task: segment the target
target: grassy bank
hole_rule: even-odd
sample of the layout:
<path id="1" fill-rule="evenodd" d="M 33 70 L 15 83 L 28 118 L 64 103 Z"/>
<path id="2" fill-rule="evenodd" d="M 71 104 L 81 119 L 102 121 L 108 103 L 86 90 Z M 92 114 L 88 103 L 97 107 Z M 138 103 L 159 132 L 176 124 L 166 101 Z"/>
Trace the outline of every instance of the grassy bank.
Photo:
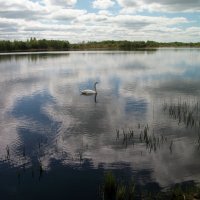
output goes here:
<path id="1" fill-rule="evenodd" d="M 134 180 L 127 182 L 127 180 L 121 180 L 117 179 L 115 175 L 111 172 L 106 172 L 104 176 L 103 182 L 101 188 L 101 195 L 103 200 L 131 200 L 135 199 L 150 200 L 191 200 L 200 199 L 200 189 L 197 185 L 193 184 L 187 185 L 181 184 L 177 184 L 171 187 L 164 191 L 154 192 L 142 189 L 141 188 L 138 192 L 138 188 L 135 183 Z"/>

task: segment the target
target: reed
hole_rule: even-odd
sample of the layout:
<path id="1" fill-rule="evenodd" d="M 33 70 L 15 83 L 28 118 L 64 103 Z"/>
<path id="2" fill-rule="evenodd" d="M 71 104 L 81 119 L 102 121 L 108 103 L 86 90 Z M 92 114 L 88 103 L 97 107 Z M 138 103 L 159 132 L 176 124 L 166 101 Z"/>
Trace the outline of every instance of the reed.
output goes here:
<path id="1" fill-rule="evenodd" d="M 120 130 L 118 129 L 116 129 L 116 139 L 119 140 L 119 134 Z"/>
<path id="2" fill-rule="evenodd" d="M 107 200 L 132 200 L 136 199 L 153 200 L 195 200 L 200 199 L 200 190 L 199 186 L 194 183 L 176 184 L 164 191 L 155 191 L 153 192 L 149 190 L 147 190 L 142 187 L 138 185 L 137 184 L 137 188 L 141 188 L 136 190 L 136 186 L 134 181 L 133 180 L 129 182 L 123 183 L 125 181 L 121 179 L 117 181 L 117 179 L 113 174 L 112 172 L 108 172 L 104 175 L 103 186 L 103 194 L 102 199 Z M 112 192 L 111 193 L 110 187 L 112 188 Z M 106 188 L 109 188 L 109 190 L 106 190 Z M 105 185 L 107 185 L 107 186 L 105 189 Z"/>
<path id="3" fill-rule="evenodd" d="M 83 151 L 79 151 L 78 153 L 79 157 L 80 164 L 83 160 Z"/>
<path id="4" fill-rule="evenodd" d="M 167 142 L 167 137 L 165 137 L 162 135 L 155 136 L 154 131 L 152 133 L 148 124 L 145 127 L 144 125 L 144 129 L 140 131 L 140 134 L 136 134 L 136 131 L 132 129 L 129 128 L 126 132 L 124 128 L 120 133 L 120 129 L 116 129 L 117 137 L 117 142 L 121 137 L 122 139 L 122 145 L 125 145 L 126 149 L 128 145 L 131 144 L 134 146 L 136 144 L 141 143 L 145 144 L 146 148 L 149 152 L 154 151 L 154 152 L 163 145 Z M 141 127 L 140 128 L 141 130 Z M 123 136 L 120 136 L 121 135 Z"/>
<path id="5" fill-rule="evenodd" d="M 23 153 L 22 154 L 24 158 L 26 155 L 26 150 L 24 145 L 23 149 Z"/>
<path id="6" fill-rule="evenodd" d="M 10 150 L 8 144 L 6 147 L 6 157 L 9 161 L 10 157 Z"/>
<path id="7" fill-rule="evenodd" d="M 44 171 L 43 167 L 42 162 L 39 162 L 39 180 L 42 178 Z"/>
<path id="8" fill-rule="evenodd" d="M 124 184 L 122 182 L 118 181 L 117 180 L 113 173 L 110 171 L 108 172 L 106 172 L 104 176 L 103 185 L 102 190 L 103 188 L 102 197 L 103 199 L 108 200 L 133 200 L 135 197 L 135 184 L 133 180 Z"/>
<path id="9" fill-rule="evenodd" d="M 121 184 L 117 187 L 116 194 L 116 198 L 114 199 L 119 200 L 126 200 L 127 198 L 126 199 L 127 194 L 127 190 L 126 186 L 125 186 Z"/>
<path id="10" fill-rule="evenodd" d="M 115 177 L 112 172 L 106 172 L 104 176 L 103 189 L 103 197 L 106 199 L 113 199 L 115 197 L 117 188 L 117 182 Z"/>
<path id="11" fill-rule="evenodd" d="M 197 101 L 192 103 L 184 101 L 179 100 L 177 103 L 169 103 L 171 104 L 164 103 L 163 106 L 163 111 L 168 113 L 170 117 L 178 121 L 179 125 L 181 123 L 183 123 L 187 126 L 185 127 L 193 127 L 200 128 L 200 109 L 199 102 Z"/>
<path id="12" fill-rule="evenodd" d="M 172 140 L 169 147 L 170 151 L 171 154 L 172 152 L 173 140 Z"/>

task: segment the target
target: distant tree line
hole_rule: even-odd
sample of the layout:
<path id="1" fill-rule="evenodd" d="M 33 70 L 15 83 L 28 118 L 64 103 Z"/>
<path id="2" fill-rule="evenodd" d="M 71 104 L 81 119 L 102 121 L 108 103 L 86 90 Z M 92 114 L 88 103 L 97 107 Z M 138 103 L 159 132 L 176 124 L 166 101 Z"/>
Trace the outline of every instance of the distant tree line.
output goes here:
<path id="1" fill-rule="evenodd" d="M 198 43 L 187 43 L 179 42 L 161 43 L 153 41 L 129 41 L 123 40 L 125 41 L 119 41 L 109 40 L 107 41 L 103 41 L 97 42 L 93 41 L 89 42 L 83 42 L 76 44 L 70 44 L 70 48 L 73 49 L 78 49 L 82 50 L 87 49 L 100 49 L 119 50 L 128 50 L 147 49 L 153 49 L 161 47 L 200 47 L 200 42 Z"/>
<path id="2" fill-rule="evenodd" d="M 68 41 L 52 40 L 48 40 L 44 39 L 38 40 L 35 38 L 30 38 L 29 40 L 25 41 L 19 41 L 15 40 L 15 41 L 4 40 L 0 40 L 0 50 L 1 52 L 20 51 L 29 51 L 46 50 L 69 50 L 70 46 L 69 42 Z"/>
<path id="3" fill-rule="evenodd" d="M 200 42 L 196 43 L 171 42 L 169 43 L 161 43 L 153 41 L 125 41 L 127 40 L 121 41 L 117 41 L 111 40 L 96 42 L 98 41 L 93 41 L 70 44 L 68 41 L 54 40 L 48 40 L 44 39 L 38 40 L 35 38 L 30 38 L 29 40 L 23 41 L 13 40 L 15 41 L 5 40 L 0 40 L 0 52 L 22 51 L 34 51 L 61 50 L 93 50 L 91 49 L 101 50 L 105 49 L 106 50 L 127 50 L 148 49 L 153 49 L 161 47 L 200 47 Z"/>

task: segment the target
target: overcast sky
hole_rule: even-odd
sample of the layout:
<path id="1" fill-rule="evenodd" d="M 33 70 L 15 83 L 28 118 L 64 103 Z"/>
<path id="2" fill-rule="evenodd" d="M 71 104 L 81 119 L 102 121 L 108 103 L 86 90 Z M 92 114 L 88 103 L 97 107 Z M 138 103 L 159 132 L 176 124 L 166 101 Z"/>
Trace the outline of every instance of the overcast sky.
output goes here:
<path id="1" fill-rule="evenodd" d="M 200 41 L 200 0 L 0 0 L 0 39 L 26 39 L 32 37 L 50 39 L 62 39 L 74 42 L 100 40 L 144 40 L 167 41 L 178 41 L 195 42 Z"/>

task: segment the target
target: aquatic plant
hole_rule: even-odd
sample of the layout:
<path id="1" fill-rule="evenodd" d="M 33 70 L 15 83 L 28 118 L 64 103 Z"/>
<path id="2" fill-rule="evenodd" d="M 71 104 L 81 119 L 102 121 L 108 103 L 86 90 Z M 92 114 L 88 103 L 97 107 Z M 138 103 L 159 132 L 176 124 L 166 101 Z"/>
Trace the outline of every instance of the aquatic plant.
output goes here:
<path id="1" fill-rule="evenodd" d="M 119 200 L 126 200 L 127 198 L 126 199 L 127 191 L 126 186 L 122 185 L 124 184 L 119 184 L 121 185 L 118 185 L 116 192 L 116 198 L 114 199 Z"/>
<path id="2" fill-rule="evenodd" d="M 179 100 L 177 103 L 171 103 L 169 104 L 165 102 L 163 105 L 163 111 L 168 113 L 170 117 L 177 120 L 179 124 L 182 123 L 183 123 L 187 126 L 185 127 L 193 127 L 200 128 L 200 109 L 199 102 L 197 101 L 192 103 L 184 101 Z"/>
<path id="3" fill-rule="evenodd" d="M 173 140 L 172 140 L 169 147 L 171 154 L 172 152 L 172 150 Z"/>
<path id="4" fill-rule="evenodd" d="M 102 194 L 103 194 L 102 198 L 106 200 L 133 200 L 133 199 L 135 196 L 135 183 L 133 180 L 133 179 L 125 184 L 124 185 L 120 179 L 118 182 L 114 174 L 110 171 L 105 173 L 103 183 L 102 190 L 103 190 Z"/>
<path id="5" fill-rule="evenodd" d="M 106 199 L 112 199 L 114 198 L 116 194 L 117 184 L 116 179 L 112 172 L 106 172 L 104 176 L 103 191 L 103 195 L 105 198 Z"/>
<path id="6" fill-rule="evenodd" d="M 6 158 L 9 159 L 10 159 L 10 150 L 8 144 L 6 147 L 6 155 L 7 153 Z"/>
<path id="7" fill-rule="evenodd" d="M 157 135 L 157 137 L 154 133 L 154 130 L 150 132 L 150 128 L 148 124 L 147 125 L 143 127 L 145 128 L 142 131 L 140 126 L 140 133 L 136 133 L 138 132 L 134 130 L 129 128 L 128 131 L 125 131 L 125 129 L 122 129 L 121 133 L 119 129 L 116 129 L 116 135 L 117 133 L 116 140 L 119 141 L 121 137 L 122 139 L 122 145 L 125 145 L 126 148 L 129 144 L 135 145 L 134 144 L 142 143 L 146 145 L 146 148 L 150 153 L 152 150 L 155 151 L 159 148 L 165 143 L 167 142 L 167 137 L 165 137 L 162 135 Z M 124 136 L 119 136 L 122 135 Z"/>
<path id="8" fill-rule="evenodd" d="M 23 148 L 23 157 L 27 156 L 26 155 L 25 145 Z"/>
<path id="9" fill-rule="evenodd" d="M 39 161 L 39 180 L 42 178 L 43 174 L 44 171 L 43 166 L 41 161 Z"/>
<path id="10" fill-rule="evenodd" d="M 198 149 L 200 149 L 200 105 L 199 107 L 200 102 L 198 101 L 183 101 L 180 99 L 175 103 L 166 103 L 166 101 L 163 105 L 163 111 L 168 114 L 170 118 L 177 120 L 178 124 L 183 123 L 186 127 L 187 128 L 193 128 L 196 132 L 197 130 L 197 139 Z M 169 147 L 170 151 L 171 152 L 172 152 L 172 148 L 173 142 L 172 140 Z"/>
<path id="11" fill-rule="evenodd" d="M 173 185 L 169 188 L 164 190 L 158 191 L 153 191 L 145 189 L 141 186 L 137 186 L 140 190 L 136 190 L 136 186 L 133 180 L 130 182 L 121 179 L 117 181 L 117 180 L 113 173 L 111 171 L 106 173 L 106 175 L 104 175 L 103 190 L 103 194 L 102 199 L 109 200 L 131 200 L 135 199 L 154 200 L 191 200 L 200 199 L 200 190 L 199 186 L 194 183 L 190 183 L 178 184 Z M 105 190 L 105 182 L 109 183 L 110 186 L 110 180 L 112 180 L 112 183 L 113 189 L 111 193 L 110 190 Z"/>

